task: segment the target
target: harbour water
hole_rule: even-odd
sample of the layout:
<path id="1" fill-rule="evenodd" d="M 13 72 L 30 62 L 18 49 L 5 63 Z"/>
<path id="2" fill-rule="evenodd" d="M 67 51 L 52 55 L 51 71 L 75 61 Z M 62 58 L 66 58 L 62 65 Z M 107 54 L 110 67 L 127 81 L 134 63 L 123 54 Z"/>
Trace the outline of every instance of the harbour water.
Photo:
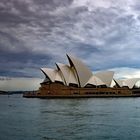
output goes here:
<path id="1" fill-rule="evenodd" d="M 134 140 L 140 140 L 140 98 L 106 98 L 74 99 L 34 99 L 22 98 L 22 95 L 12 95 L 9 97 L 6 95 L 1 95 L 0 98 L 0 140 Z"/>

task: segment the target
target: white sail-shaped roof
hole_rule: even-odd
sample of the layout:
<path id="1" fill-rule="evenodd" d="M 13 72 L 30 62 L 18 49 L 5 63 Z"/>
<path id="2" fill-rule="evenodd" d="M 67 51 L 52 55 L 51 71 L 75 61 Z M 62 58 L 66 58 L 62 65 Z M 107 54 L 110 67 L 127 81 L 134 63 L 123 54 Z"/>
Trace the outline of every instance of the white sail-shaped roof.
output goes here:
<path id="1" fill-rule="evenodd" d="M 128 79 L 124 80 L 124 82 L 129 88 L 133 88 L 136 83 L 140 80 L 140 78 L 130 78 L 132 79 Z"/>
<path id="2" fill-rule="evenodd" d="M 118 79 L 114 79 L 115 83 L 117 83 L 119 86 L 120 87 L 124 86 L 124 84 L 123 80 Z"/>
<path id="3" fill-rule="evenodd" d="M 41 70 L 53 83 L 55 81 L 56 71 L 56 70 L 49 68 L 41 68 Z"/>
<path id="4" fill-rule="evenodd" d="M 102 80 L 97 77 L 93 75 L 86 84 L 86 85 L 89 84 L 98 86 L 101 85 L 106 85 Z"/>
<path id="5" fill-rule="evenodd" d="M 136 83 L 140 80 L 140 78 L 130 78 L 132 79 L 127 79 L 123 80 L 115 79 L 115 80 L 120 87 L 127 86 L 130 88 L 133 88 Z"/>
<path id="6" fill-rule="evenodd" d="M 99 72 L 93 75 L 92 73 L 85 64 L 78 59 L 69 55 L 67 55 L 70 65 L 70 66 L 63 64 L 58 63 L 56 64 L 58 69 L 45 68 L 41 68 L 41 70 L 46 76 L 44 82 L 52 81 L 53 82 L 57 81 L 62 82 L 66 85 L 68 86 L 71 84 L 76 84 L 80 87 L 84 87 L 88 84 L 99 86 L 100 85 L 105 85 L 109 87 L 110 87 L 113 80 L 114 71 L 109 71 Z M 138 82 L 140 79 L 140 78 L 134 78 L 130 79 L 122 80 L 114 79 L 114 80 L 117 85 L 121 87 L 126 86 L 130 87 L 128 88 L 133 88 L 137 81 Z"/>
<path id="7" fill-rule="evenodd" d="M 113 79 L 114 73 L 113 71 L 102 71 L 104 72 L 99 72 L 95 74 L 93 74 L 103 81 L 106 85 L 106 86 L 110 87 L 111 83 Z"/>
<path id="8" fill-rule="evenodd" d="M 78 80 L 76 78 L 76 76 L 75 76 L 73 71 L 72 68 L 67 65 L 59 63 L 56 63 L 56 64 L 58 68 L 61 72 L 64 78 L 66 85 L 69 85 L 71 83 L 79 85 L 78 84 Z"/>
<path id="9" fill-rule="evenodd" d="M 79 85 L 78 80 L 76 77 L 74 72 L 72 68 L 70 68 L 69 83 L 70 85 L 70 83 Z"/>
<path id="10" fill-rule="evenodd" d="M 76 58 L 69 55 L 67 55 L 69 62 L 72 68 L 73 66 L 75 70 L 77 75 L 78 80 L 80 87 L 84 87 L 85 85 L 92 75 L 92 73 L 89 69 L 83 62 Z"/>
<path id="11" fill-rule="evenodd" d="M 55 81 L 64 82 L 62 77 L 61 76 L 60 71 L 58 71 L 56 72 Z"/>
<path id="12" fill-rule="evenodd" d="M 50 80 L 52 82 L 58 81 L 63 82 L 63 80 L 59 71 L 54 69 L 48 68 L 41 68 L 41 70 Z"/>

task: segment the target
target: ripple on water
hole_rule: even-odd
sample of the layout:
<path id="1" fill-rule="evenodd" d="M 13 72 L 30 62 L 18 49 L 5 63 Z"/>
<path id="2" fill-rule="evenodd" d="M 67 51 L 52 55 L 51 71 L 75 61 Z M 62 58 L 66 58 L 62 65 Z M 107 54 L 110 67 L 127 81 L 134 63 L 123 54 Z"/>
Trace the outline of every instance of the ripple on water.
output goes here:
<path id="1" fill-rule="evenodd" d="M 27 139 L 28 140 L 74 140 L 72 139 L 79 140 L 90 140 L 94 139 L 101 140 L 121 140 L 119 139 L 127 140 L 136 139 L 136 140 L 140 138 L 140 132 L 139 134 L 140 126 L 140 102 L 139 98 L 134 98 L 136 99 L 131 98 L 107 99 L 79 99 L 73 100 L 69 99 L 65 100 L 52 100 L 30 99 L 26 99 L 19 96 L 14 95 L 9 98 L 4 96 L 0 96 L 0 140 L 9 140 L 14 139 L 23 140 Z"/>

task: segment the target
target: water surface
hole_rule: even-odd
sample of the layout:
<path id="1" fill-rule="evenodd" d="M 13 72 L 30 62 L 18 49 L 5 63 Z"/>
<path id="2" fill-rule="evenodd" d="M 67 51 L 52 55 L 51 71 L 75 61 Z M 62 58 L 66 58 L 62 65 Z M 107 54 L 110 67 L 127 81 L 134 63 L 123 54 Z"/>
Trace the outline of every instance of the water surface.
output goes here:
<path id="1" fill-rule="evenodd" d="M 20 95 L 12 95 L 9 97 L 6 95 L 1 95 L 0 98 L 0 140 L 121 140 L 140 140 L 140 98 L 101 98 L 79 99 L 30 99 L 24 98 Z"/>

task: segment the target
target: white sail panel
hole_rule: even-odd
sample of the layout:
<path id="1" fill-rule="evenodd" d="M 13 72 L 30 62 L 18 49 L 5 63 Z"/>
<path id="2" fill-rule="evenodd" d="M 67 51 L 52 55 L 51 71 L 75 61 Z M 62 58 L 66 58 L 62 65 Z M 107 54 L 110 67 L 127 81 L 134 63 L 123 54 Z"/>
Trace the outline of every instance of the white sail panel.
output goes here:
<path id="1" fill-rule="evenodd" d="M 69 62 L 72 68 L 73 66 L 74 68 L 75 69 L 78 80 L 80 87 L 84 87 L 85 85 L 92 75 L 92 73 L 89 69 L 83 62 L 76 58 L 69 55 L 67 55 Z"/>
<path id="2" fill-rule="evenodd" d="M 105 84 L 102 80 L 97 77 L 93 75 L 86 84 L 86 85 L 89 84 L 98 86 L 101 85 L 105 85 Z"/>
<path id="3" fill-rule="evenodd" d="M 102 71 L 104 72 L 99 72 L 95 74 L 93 74 L 103 81 L 106 85 L 106 86 L 110 87 L 111 83 L 113 79 L 114 73 L 113 71 Z"/>

